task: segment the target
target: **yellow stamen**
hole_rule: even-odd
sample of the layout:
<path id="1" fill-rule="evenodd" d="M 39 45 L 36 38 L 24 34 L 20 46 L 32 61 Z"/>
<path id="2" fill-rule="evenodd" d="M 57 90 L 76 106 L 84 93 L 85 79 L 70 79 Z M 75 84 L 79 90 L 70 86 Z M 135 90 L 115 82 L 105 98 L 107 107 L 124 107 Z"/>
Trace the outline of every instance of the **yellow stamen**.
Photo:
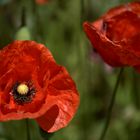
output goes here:
<path id="1" fill-rule="evenodd" d="M 22 95 L 26 95 L 28 93 L 29 89 L 27 85 L 25 84 L 20 84 L 17 88 L 17 92 Z"/>

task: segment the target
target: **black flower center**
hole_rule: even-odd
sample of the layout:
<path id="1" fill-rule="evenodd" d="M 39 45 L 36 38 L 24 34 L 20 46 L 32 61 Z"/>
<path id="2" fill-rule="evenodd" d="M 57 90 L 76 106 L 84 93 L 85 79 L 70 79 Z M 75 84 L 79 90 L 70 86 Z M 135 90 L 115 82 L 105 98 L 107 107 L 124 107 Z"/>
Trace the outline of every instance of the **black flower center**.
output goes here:
<path id="1" fill-rule="evenodd" d="M 27 82 L 24 83 L 16 82 L 13 87 L 12 90 L 12 92 L 11 92 L 13 96 L 16 103 L 22 105 L 26 103 L 28 103 L 32 101 L 33 97 L 34 97 L 36 92 L 35 88 L 31 82 L 25 83 Z"/>

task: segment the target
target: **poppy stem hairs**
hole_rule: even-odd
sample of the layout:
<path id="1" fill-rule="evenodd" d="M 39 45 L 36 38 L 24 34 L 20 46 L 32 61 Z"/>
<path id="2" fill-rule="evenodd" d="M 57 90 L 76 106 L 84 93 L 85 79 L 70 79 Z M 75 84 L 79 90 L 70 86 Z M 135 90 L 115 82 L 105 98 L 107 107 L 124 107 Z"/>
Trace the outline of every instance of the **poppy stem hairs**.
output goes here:
<path id="1" fill-rule="evenodd" d="M 116 81 L 114 89 L 112 95 L 110 103 L 108 109 L 107 117 L 106 120 L 105 125 L 101 134 L 101 136 L 99 140 L 104 140 L 105 138 L 105 136 L 107 132 L 111 118 L 111 116 L 113 108 L 115 101 L 116 96 L 118 87 L 119 87 L 119 84 L 123 70 L 123 68 L 121 68 Z"/>

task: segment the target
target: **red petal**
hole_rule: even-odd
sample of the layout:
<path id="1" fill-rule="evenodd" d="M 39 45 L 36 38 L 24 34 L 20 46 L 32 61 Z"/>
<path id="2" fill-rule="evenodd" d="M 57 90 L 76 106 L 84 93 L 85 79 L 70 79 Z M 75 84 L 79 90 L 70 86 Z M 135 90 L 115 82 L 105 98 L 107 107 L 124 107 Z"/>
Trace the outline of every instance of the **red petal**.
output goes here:
<path id="1" fill-rule="evenodd" d="M 140 13 L 140 2 L 133 2 L 126 4 L 115 7 L 111 9 L 105 14 L 101 17 L 103 18 L 110 19 L 111 18 L 121 14 L 124 12 L 128 11 L 132 12 L 136 14 Z"/>
<path id="2" fill-rule="evenodd" d="M 91 24 L 87 22 L 85 22 L 84 25 L 84 29 L 87 35 L 91 42 L 94 47 L 103 58 L 106 62 L 112 66 L 121 66 L 125 65 L 121 61 L 119 55 L 115 52 L 121 52 L 121 46 L 113 43 L 112 41 L 108 39 L 105 35 L 101 33 Z"/>
<path id="3" fill-rule="evenodd" d="M 59 72 L 61 68 L 55 62 L 51 54 L 47 48 L 43 45 L 37 43 L 33 41 L 14 41 L 14 42 L 10 44 L 2 50 L 0 52 L 0 62 L 1 66 L 0 73 L 0 121 L 4 121 L 17 119 L 30 118 L 35 118 L 39 117 L 48 111 L 51 103 L 48 102 L 50 94 L 48 90 L 48 86 L 51 81 L 52 77 L 55 78 L 55 75 Z M 24 82 L 29 80 L 33 82 L 33 83 L 36 88 L 36 92 L 35 96 L 31 102 L 22 105 L 18 104 L 14 101 L 13 95 L 10 94 L 12 88 L 16 81 Z M 71 87 L 71 84 L 67 86 Z"/>
<path id="4" fill-rule="evenodd" d="M 40 127 L 49 132 L 53 132 L 61 128 L 66 126 L 73 117 L 77 109 L 79 102 L 79 98 L 75 85 L 73 81 L 67 72 L 65 68 L 61 67 L 59 67 L 59 71 L 57 71 L 57 74 L 52 77 L 47 90 L 48 91 L 47 106 L 46 104 L 47 111 L 44 115 L 38 118 L 37 119 L 38 124 L 39 122 Z"/>
<path id="5" fill-rule="evenodd" d="M 120 42 L 124 40 L 125 40 L 125 42 L 131 39 L 131 37 L 132 37 L 138 34 L 139 32 L 140 34 L 140 22 L 139 15 L 137 15 L 129 11 L 126 11 L 121 14 L 111 18 L 112 19 L 104 19 L 104 23 L 106 24 L 106 29 L 104 31 L 107 37 L 114 42 Z"/>
<path id="6" fill-rule="evenodd" d="M 99 19 L 91 24 L 87 22 L 84 23 L 84 29 L 87 35 L 93 46 L 101 56 L 104 60 L 106 62 L 112 66 L 135 66 L 140 64 L 140 60 L 139 62 L 140 56 L 139 42 L 140 26 L 140 20 L 139 16 L 140 12 L 140 2 L 134 2 L 126 5 L 122 5 L 118 7 L 114 8 L 110 10 L 104 15 Z"/>
<path id="7" fill-rule="evenodd" d="M 0 98 L 1 102 L 0 103 L 0 120 L 3 121 L 14 119 L 30 118 L 34 118 L 39 116 L 45 113 L 46 112 L 45 107 L 46 100 L 47 94 L 44 94 L 43 89 L 40 87 L 38 79 L 38 74 L 39 76 L 38 70 L 44 62 L 51 62 L 56 65 L 54 60 L 51 54 L 47 48 L 46 48 L 41 44 L 37 44 L 36 42 L 32 41 L 14 41 L 14 42 L 10 44 L 2 50 L 0 52 L 0 61 L 1 65 L 0 74 L 0 93 L 1 91 Z M 17 81 L 23 82 L 28 81 L 28 80 L 33 82 L 37 90 L 37 92 L 32 102 L 27 104 L 21 105 L 17 104 L 14 100 L 12 95 L 10 93 L 13 86 Z M 46 65 L 44 66 L 49 67 L 49 63 L 45 63 Z"/>

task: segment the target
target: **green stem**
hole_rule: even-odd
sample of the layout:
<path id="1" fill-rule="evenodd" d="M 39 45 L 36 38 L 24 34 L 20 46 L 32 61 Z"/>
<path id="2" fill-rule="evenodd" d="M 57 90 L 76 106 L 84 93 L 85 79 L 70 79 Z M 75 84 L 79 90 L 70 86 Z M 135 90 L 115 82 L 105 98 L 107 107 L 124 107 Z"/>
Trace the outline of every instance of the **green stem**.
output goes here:
<path id="1" fill-rule="evenodd" d="M 140 109 L 140 104 L 139 100 L 140 98 L 139 91 L 138 87 L 139 89 L 139 77 L 133 70 L 133 78 L 132 83 L 133 87 L 132 91 L 133 95 L 132 95 L 134 102 L 135 105 L 138 110 Z"/>
<path id="2" fill-rule="evenodd" d="M 26 7 L 24 6 L 22 6 L 21 17 L 21 27 L 22 27 L 26 26 L 26 16 L 25 11 L 26 13 Z"/>
<path id="3" fill-rule="evenodd" d="M 114 89 L 112 94 L 111 101 L 109 105 L 107 116 L 104 128 L 101 134 L 101 136 L 99 140 L 104 140 L 108 129 L 111 118 L 113 108 L 115 101 L 116 96 L 118 87 L 119 87 L 119 84 L 123 70 L 123 68 L 121 68 L 116 81 Z"/>
<path id="4" fill-rule="evenodd" d="M 84 0 L 81 0 L 81 26 L 83 24 L 84 20 L 85 13 Z"/>
<path id="5" fill-rule="evenodd" d="M 31 140 L 29 127 L 29 120 L 28 119 L 24 120 L 26 121 L 26 128 L 27 132 L 26 130 L 27 134 L 27 140 Z"/>

